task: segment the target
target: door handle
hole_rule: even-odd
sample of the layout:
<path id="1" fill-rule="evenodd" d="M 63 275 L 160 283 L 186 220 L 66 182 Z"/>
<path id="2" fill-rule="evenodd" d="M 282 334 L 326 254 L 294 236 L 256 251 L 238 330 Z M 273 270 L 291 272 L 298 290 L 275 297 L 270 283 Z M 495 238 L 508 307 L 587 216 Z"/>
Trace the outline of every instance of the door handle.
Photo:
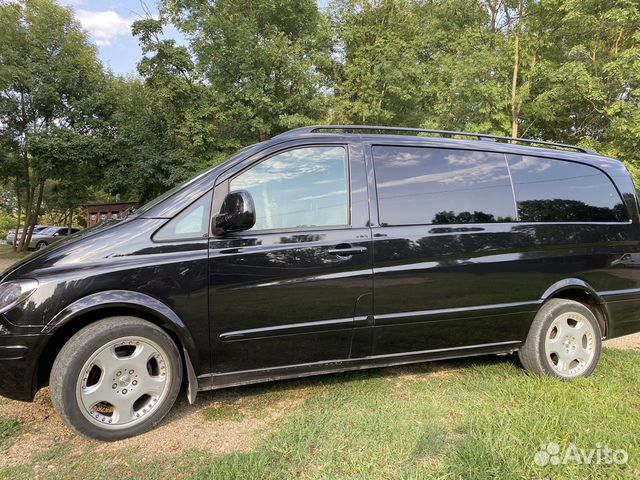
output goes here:
<path id="1" fill-rule="evenodd" d="M 363 254 L 367 252 L 367 247 L 353 247 L 348 244 L 341 244 L 333 248 L 328 250 L 328 253 L 334 255 L 341 257 L 349 257 L 353 255 L 359 254 Z"/>

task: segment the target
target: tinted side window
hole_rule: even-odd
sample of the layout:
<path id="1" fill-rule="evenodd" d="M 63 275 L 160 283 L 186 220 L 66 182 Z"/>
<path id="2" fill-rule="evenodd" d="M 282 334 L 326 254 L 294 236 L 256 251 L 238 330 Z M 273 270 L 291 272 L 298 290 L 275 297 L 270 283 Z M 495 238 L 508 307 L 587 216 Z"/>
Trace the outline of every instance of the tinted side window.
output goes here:
<path id="1" fill-rule="evenodd" d="M 588 165 L 559 160 L 528 156 L 509 155 L 508 160 L 514 184 L 520 221 L 527 222 L 611 222 L 628 220 L 627 212 L 617 191 L 608 177 L 599 170 Z"/>
<path id="2" fill-rule="evenodd" d="M 209 230 L 210 213 L 212 200 L 212 191 L 201 197 L 176 216 L 155 234 L 154 240 L 178 240 L 203 238 L 208 236 Z"/>
<path id="3" fill-rule="evenodd" d="M 373 146 L 373 152 L 380 221 L 382 225 L 436 224 L 469 223 L 510 222 L 515 221 L 515 206 L 505 155 L 486 152 L 397 146 Z"/>
<path id="4" fill-rule="evenodd" d="M 256 224 L 251 230 L 298 228 L 347 225 L 349 220 L 348 160 L 345 148 L 340 146 L 325 146 L 300 148 L 274 155 L 231 180 L 230 191 L 245 190 L 251 193 L 255 204 L 256 214 Z"/>

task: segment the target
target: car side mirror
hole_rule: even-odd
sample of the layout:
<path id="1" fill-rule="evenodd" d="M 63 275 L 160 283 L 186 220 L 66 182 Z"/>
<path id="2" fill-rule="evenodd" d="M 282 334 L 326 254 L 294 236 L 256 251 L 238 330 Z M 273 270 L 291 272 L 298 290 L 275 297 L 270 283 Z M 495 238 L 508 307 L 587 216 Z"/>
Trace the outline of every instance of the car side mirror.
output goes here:
<path id="1" fill-rule="evenodd" d="M 57 232 L 52 235 L 55 237 L 62 235 L 58 232 Z"/>
<path id="2" fill-rule="evenodd" d="M 221 206 L 220 213 L 214 218 L 214 228 L 227 233 L 242 231 L 250 229 L 255 225 L 256 219 L 254 202 L 251 195 L 248 191 L 241 190 L 227 194 Z"/>

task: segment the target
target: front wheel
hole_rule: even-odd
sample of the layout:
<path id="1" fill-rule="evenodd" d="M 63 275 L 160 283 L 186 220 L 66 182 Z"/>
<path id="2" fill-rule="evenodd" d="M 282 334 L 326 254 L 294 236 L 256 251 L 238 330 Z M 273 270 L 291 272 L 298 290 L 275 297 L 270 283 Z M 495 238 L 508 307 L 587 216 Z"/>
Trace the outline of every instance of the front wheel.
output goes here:
<path id="1" fill-rule="evenodd" d="M 58 355 L 52 368 L 50 384 L 53 405 L 67 424 L 80 434 L 99 440 L 112 441 L 140 434 L 149 430 L 161 421 L 171 408 L 176 398 L 182 382 L 182 364 L 178 349 L 168 334 L 158 327 L 143 320 L 132 317 L 112 317 L 92 324 L 82 329 L 67 342 Z"/>
<path id="2" fill-rule="evenodd" d="M 583 304 L 575 301 L 563 299 L 551 299 L 543 305 L 535 317 L 524 345 L 518 353 L 522 364 L 527 370 L 542 375 L 558 377 L 564 379 L 589 376 L 595 369 L 599 360 L 602 347 L 602 334 L 597 319 L 591 310 Z"/>
<path id="3" fill-rule="evenodd" d="M 41 241 L 36 244 L 36 250 L 41 250 L 47 247 L 48 246 L 47 242 Z"/>

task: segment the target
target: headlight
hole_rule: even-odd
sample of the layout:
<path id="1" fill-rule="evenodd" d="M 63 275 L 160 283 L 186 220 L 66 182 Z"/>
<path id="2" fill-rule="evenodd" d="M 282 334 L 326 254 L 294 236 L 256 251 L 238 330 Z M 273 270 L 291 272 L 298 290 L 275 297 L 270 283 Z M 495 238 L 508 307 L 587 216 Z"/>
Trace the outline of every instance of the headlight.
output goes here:
<path id="1" fill-rule="evenodd" d="M 21 280 L 11 281 L 0 284 L 0 313 L 3 313 L 9 310 L 19 303 L 27 299 L 38 286 L 38 280 L 28 279 L 26 280 Z"/>

